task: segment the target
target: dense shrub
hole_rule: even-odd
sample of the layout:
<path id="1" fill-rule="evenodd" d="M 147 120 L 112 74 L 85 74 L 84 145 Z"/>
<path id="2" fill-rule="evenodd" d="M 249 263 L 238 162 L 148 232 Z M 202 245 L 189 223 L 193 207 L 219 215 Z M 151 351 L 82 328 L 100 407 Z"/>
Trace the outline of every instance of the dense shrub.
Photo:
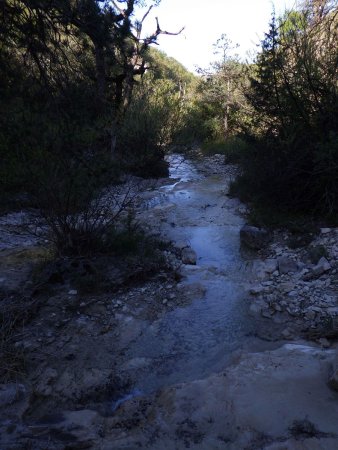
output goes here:
<path id="1" fill-rule="evenodd" d="M 263 43 L 261 53 L 257 56 L 255 76 L 251 78 L 251 87 L 247 96 L 254 110 L 252 126 L 247 132 L 247 138 L 250 149 L 242 160 L 243 175 L 237 183 L 237 190 L 245 197 L 259 204 L 284 212 L 297 213 L 304 213 L 334 218 L 338 212 L 338 124 L 336 120 L 338 110 L 336 76 L 336 68 L 337 42 L 334 30 L 337 24 L 336 9 L 328 2 L 323 2 L 323 8 L 319 9 L 312 3 L 302 9 L 290 13 L 282 20 L 278 22 L 274 19 Z"/>

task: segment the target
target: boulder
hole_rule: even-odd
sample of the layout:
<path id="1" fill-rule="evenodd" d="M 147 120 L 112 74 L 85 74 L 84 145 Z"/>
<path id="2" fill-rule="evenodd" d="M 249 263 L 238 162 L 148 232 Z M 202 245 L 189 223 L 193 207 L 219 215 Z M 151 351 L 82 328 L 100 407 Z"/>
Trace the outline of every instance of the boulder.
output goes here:
<path id="1" fill-rule="evenodd" d="M 183 264 L 196 265 L 197 259 L 197 255 L 195 251 L 191 248 L 189 247 L 187 247 L 182 250 L 181 260 L 182 259 Z"/>
<path id="2" fill-rule="evenodd" d="M 292 259 L 288 257 L 283 256 L 278 258 L 278 263 L 279 273 L 281 274 L 285 274 L 290 273 L 297 272 L 298 268 L 298 266 L 297 262 Z"/>
<path id="3" fill-rule="evenodd" d="M 317 265 L 313 267 L 310 271 L 303 276 L 303 281 L 308 281 L 312 279 L 320 277 L 322 275 L 327 272 L 331 269 L 331 265 L 330 264 L 325 257 L 321 257 Z"/>
<path id="4" fill-rule="evenodd" d="M 174 243 L 175 248 L 176 248 L 181 251 L 185 248 L 189 247 L 189 244 L 185 241 L 178 241 Z"/>
<path id="5" fill-rule="evenodd" d="M 242 244 L 251 249 L 255 250 L 259 250 L 267 246 L 271 239 L 271 237 L 268 231 L 264 229 L 255 227 L 254 226 L 244 225 L 240 231 L 240 239 Z"/>
<path id="6" fill-rule="evenodd" d="M 264 268 L 265 272 L 269 273 L 270 274 L 275 272 L 278 267 L 278 260 L 276 259 L 271 258 L 265 260 Z"/>

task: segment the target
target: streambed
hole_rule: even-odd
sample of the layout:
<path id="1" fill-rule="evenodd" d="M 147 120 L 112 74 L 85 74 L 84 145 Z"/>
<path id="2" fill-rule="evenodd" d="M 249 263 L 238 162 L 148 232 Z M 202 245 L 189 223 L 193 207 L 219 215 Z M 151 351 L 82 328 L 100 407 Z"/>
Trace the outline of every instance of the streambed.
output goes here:
<path id="1" fill-rule="evenodd" d="M 146 219 L 156 221 L 160 217 L 161 235 L 175 243 L 188 245 L 197 253 L 197 265 L 182 265 L 181 270 L 183 277 L 180 287 L 191 295 L 191 304 L 176 308 L 145 327 L 140 337 L 128 346 L 125 354 L 126 360 L 147 362 L 131 374 L 137 395 L 149 394 L 159 389 L 175 384 L 206 377 L 223 369 L 229 361 L 234 351 L 249 343 L 252 338 L 256 324 L 248 314 L 249 303 L 246 291 L 251 272 L 251 260 L 240 249 L 239 231 L 244 222 L 237 210 L 240 206 L 239 202 L 226 196 L 229 179 L 219 175 L 205 176 L 198 172 L 193 162 L 174 154 L 170 159 L 170 176 L 174 182 L 156 190 L 151 200 L 147 200 L 148 209 L 145 213 Z M 171 300 L 163 298 L 164 303 Z"/>

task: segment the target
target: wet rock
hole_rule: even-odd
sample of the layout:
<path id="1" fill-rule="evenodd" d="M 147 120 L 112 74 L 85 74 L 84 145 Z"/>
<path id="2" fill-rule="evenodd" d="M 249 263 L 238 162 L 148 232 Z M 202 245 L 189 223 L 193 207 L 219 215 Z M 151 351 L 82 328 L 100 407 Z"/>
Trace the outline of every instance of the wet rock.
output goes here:
<path id="1" fill-rule="evenodd" d="M 255 316 L 260 315 L 262 311 L 262 310 L 266 308 L 266 303 L 265 301 L 261 299 L 257 299 L 250 304 L 249 311 L 250 315 Z"/>
<path id="2" fill-rule="evenodd" d="M 180 291 L 188 298 L 192 300 L 199 299 L 203 298 L 206 292 L 206 287 L 202 284 L 197 282 L 195 283 L 191 283 L 187 284 L 183 283 L 177 286 Z"/>
<path id="3" fill-rule="evenodd" d="M 226 371 L 206 378 L 185 383 L 165 389 L 149 402 L 145 415 L 153 420 L 152 436 L 154 440 L 149 448 L 158 449 L 181 450 L 188 448 L 240 450 L 238 449 L 250 449 L 293 450 L 335 450 L 338 440 L 336 435 L 338 412 L 334 394 L 323 381 L 327 376 L 327 372 L 333 356 L 331 351 L 318 349 L 308 346 L 288 344 L 276 350 L 251 354 L 243 354 L 238 362 L 228 367 Z M 148 448 L 144 431 L 144 416 L 135 423 L 133 430 L 127 430 L 123 436 L 120 430 L 109 448 Z M 125 419 L 135 418 L 141 409 L 145 407 L 145 400 L 140 398 L 127 402 L 119 411 L 113 420 L 116 425 Z M 283 447 L 285 441 L 290 440 L 290 425 L 303 421 L 306 416 L 311 417 L 311 429 L 300 425 L 292 430 L 295 433 L 299 432 L 293 446 Z M 313 441 L 310 447 L 302 444 L 309 439 L 315 439 L 311 430 L 323 437 L 323 446 L 316 447 L 317 441 Z M 327 447 L 324 435 L 334 436 Z M 139 445 L 130 440 L 136 436 L 143 440 Z M 275 441 L 280 446 L 270 447 Z"/>
<path id="4" fill-rule="evenodd" d="M 259 295 L 263 293 L 264 291 L 264 287 L 260 285 L 256 285 L 252 286 L 249 290 L 250 294 L 253 295 Z"/>
<path id="5" fill-rule="evenodd" d="M 195 265 L 197 261 L 197 255 L 195 251 L 191 248 L 189 247 L 182 249 L 182 256 L 181 254 L 182 262 L 185 264 L 191 265 Z"/>
<path id="6" fill-rule="evenodd" d="M 174 247 L 181 251 L 185 248 L 189 247 L 189 244 L 185 241 L 177 241 L 176 243 L 175 241 Z"/>
<path id="7" fill-rule="evenodd" d="M 278 260 L 278 266 L 280 274 L 285 274 L 297 272 L 298 268 L 298 266 L 297 262 L 290 258 L 285 256 L 283 257 L 279 257 Z"/>
<path id="8" fill-rule="evenodd" d="M 240 233 L 240 239 L 242 244 L 251 249 L 255 250 L 259 250 L 266 247 L 270 241 L 271 237 L 268 231 L 264 229 L 251 226 L 246 224 L 241 228 Z"/>
<path id="9" fill-rule="evenodd" d="M 169 203 L 165 204 L 162 204 L 156 205 L 153 209 L 158 212 L 163 212 L 165 213 L 175 208 L 177 206 L 173 203 Z"/>

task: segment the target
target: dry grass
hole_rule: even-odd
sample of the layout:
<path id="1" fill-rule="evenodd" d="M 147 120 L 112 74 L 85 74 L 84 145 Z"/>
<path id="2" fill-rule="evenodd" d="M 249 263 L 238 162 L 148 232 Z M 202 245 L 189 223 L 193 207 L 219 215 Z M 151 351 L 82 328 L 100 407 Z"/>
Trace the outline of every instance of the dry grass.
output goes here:
<path id="1" fill-rule="evenodd" d="M 24 348 L 15 344 L 22 339 L 25 325 L 32 313 L 36 302 L 21 296 L 3 296 L 0 301 L 0 382 L 7 382 L 21 378 L 25 369 L 25 361 Z"/>

